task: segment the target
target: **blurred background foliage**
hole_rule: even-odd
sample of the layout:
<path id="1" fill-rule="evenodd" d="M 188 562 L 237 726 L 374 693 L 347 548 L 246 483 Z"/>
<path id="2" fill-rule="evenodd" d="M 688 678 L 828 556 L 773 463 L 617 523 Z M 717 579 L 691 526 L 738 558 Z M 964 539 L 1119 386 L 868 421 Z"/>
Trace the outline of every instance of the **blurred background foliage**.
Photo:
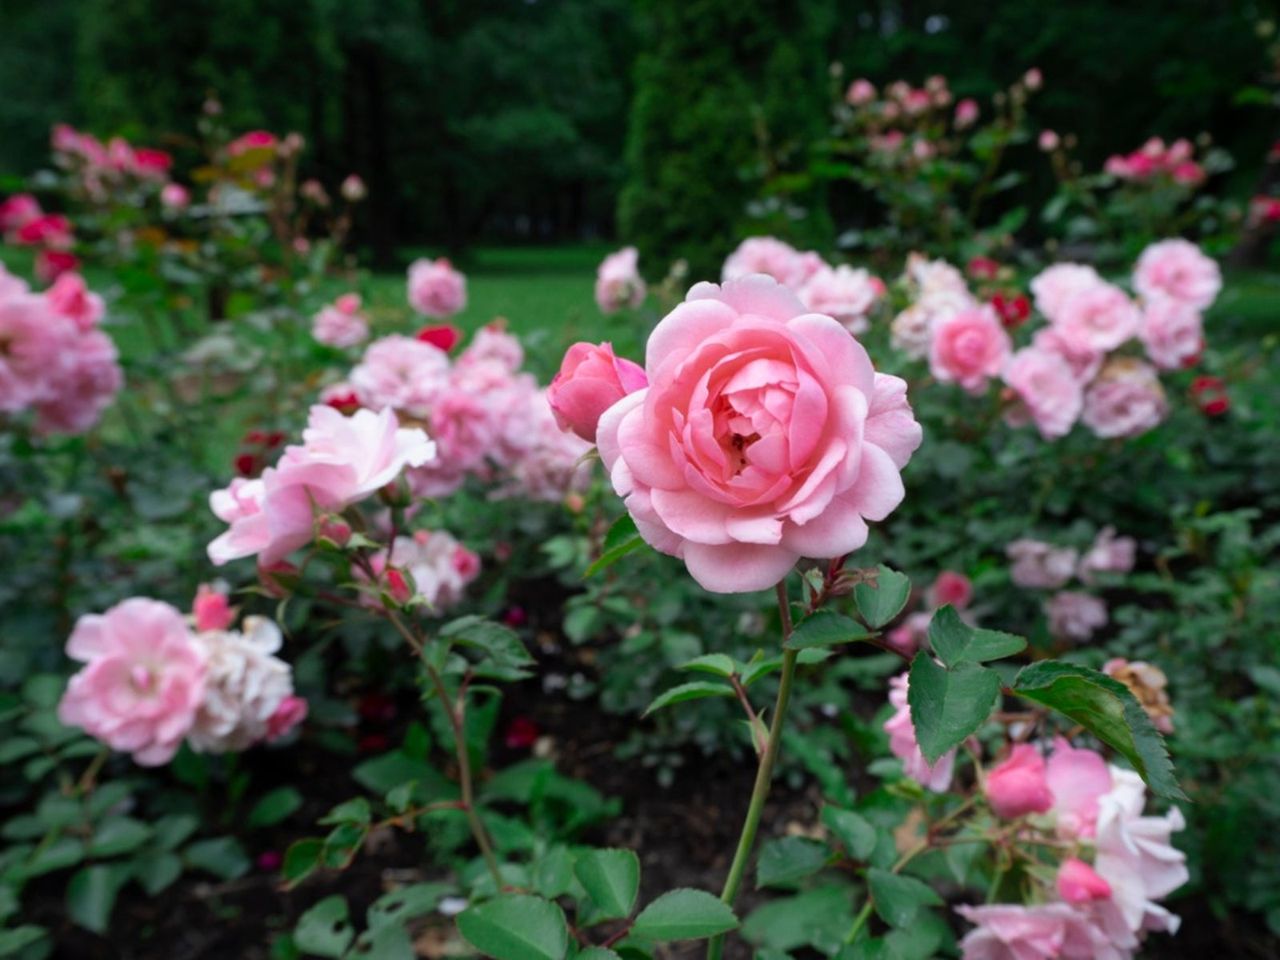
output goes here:
<path id="1" fill-rule="evenodd" d="M 383 263 L 401 243 L 437 243 L 459 253 L 478 241 L 557 241 L 618 236 L 639 244 L 645 256 L 693 256 L 695 272 L 717 262 L 741 235 L 746 204 L 758 183 L 762 141 L 776 155 L 813 139 L 828 123 L 831 89 L 858 75 L 884 82 L 945 74 L 957 96 L 988 97 L 1033 65 L 1043 69 L 1047 86 L 1032 108 L 1034 123 L 1079 136 L 1079 158 L 1097 168 L 1108 154 L 1134 149 L 1140 136 L 1209 136 L 1236 156 L 1237 168 L 1218 188 L 1248 193 L 1261 176 L 1267 148 L 1280 133 L 1264 87 L 1267 43 L 1259 25 L 1277 16 L 1277 3 L 1219 0 L 1078 0 L 1062 5 L 1030 0 L 989 5 L 940 0 L 457 0 L 0 0 L 0 174 L 22 174 L 45 162 L 50 124 L 64 120 L 103 136 L 118 133 L 178 150 L 205 98 L 216 93 L 233 127 L 302 131 L 309 141 L 309 172 L 332 184 L 354 169 L 371 184 L 362 237 Z M 1054 188 L 1047 168 L 1025 185 L 1019 203 L 1044 203 Z M 823 243 L 830 219 L 820 214 L 796 219 L 807 233 L 797 243 Z"/>

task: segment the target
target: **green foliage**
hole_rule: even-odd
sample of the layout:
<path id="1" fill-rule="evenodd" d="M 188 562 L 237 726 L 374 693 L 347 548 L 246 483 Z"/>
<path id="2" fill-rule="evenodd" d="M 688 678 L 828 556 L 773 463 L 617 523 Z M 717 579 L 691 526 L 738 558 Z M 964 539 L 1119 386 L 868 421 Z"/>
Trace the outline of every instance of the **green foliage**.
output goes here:
<path id="1" fill-rule="evenodd" d="M 929 763 L 934 763 L 946 752 L 957 747 L 986 721 L 997 702 L 1001 685 L 999 676 L 993 671 L 972 662 L 964 661 L 949 669 L 936 663 L 928 653 L 920 652 L 912 662 L 910 671 L 909 702 L 917 739 L 922 753 Z"/>

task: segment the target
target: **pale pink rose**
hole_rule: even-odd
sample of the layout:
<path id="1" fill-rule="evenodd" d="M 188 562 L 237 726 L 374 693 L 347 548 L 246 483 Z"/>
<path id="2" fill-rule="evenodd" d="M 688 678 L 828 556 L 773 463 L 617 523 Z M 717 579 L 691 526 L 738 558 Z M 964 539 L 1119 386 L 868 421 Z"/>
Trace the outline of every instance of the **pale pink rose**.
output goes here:
<path id="1" fill-rule="evenodd" d="M 235 620 L 235 610 L 231 606 L 226 591 L 209 584 L 200 584 L 193 602 L 193 617 L 196 630 L 200 632 L 215 630 L 227 630 Z"/>
<path id="2" fill-rule="evenodd" d="M 747 238 L 726 260 L 722 269 L 722 280 L 726 282 L 761 273 L 771 277 L 780 283 L 795 290 L 800 288 L 804 283 L 825 266 L 824 261 L 814 252 L 802 253 L 783 241 L 768 236 Z"/>
<path id="3" fill-rule="evenodd" d="M 67 644 L 67 655 L 86 665 L 72 677 L 57 709 L 60 722 L 77 727 L 116 750 L 132 753 L 137 763 L 150 766 L 168 763 L 191 728 L 205 691 L 206 659 L 179 611 L 167 604 L 143 598 L 131 598 L 101 614 L 81 616 Z"/>
<path id="4" fill-rule="evenodd" d="M 1133 277 L 1134 288 L 1145 298 L 1164 296 L 1183 302 L 1199 310 L 1204 310 L 1211 306 L 1221 289 L 1222 284 L 1221 271 L 1216 261 L 1204 254 L 1196 244 L 1179 237 L 1158 242 L 1147 247 L 1138 258 Z"/>
<path id="5" fill-rule="evenodd" d="M 528 442 L 507 464 L 507 481 L 489 495 L 494 499 L 517 498 L 542 502 L 561 502 L 571 495 L 584 491 L 590 484 L 591 470 L 582 462 L 591 445 L 573 434 L 560 429 L 544 391 L 532 395 L 524 404 L 531 416 L 520 428 Z"/>
<path id="6" fill-rule="evenodd" d="M 69 368 L 71 349 L 78 333 L 72 321 L 53 310 L 44 295 L 18 294 L 0 301 L 0 387 L 0 411 L 16 413 L 36 403 L 55 400 L 58 395 L 58 381 Z"/>
<path id="7" fill-rule="evenodd" d="M 103 331 L 94 329 L 79 334 L 66 345 L 56 377 L 52 382 L 52 393 L 36 403 L 35 430 L 40 433 L 79 434 L 92 427 L 123 386 L 123 374 L 117 360 L 117 352 L 113 342 Z"/>
<path id="8" fill-rule="evenodd" d="M 1045 761 L 1033 745 L 1021 743 L 1015 745 L 1008 757 L 988 772 L 983 787 L 984 793 L 992 809 L 1001 818 L 1012 819 L 1030 814 L 1047 812 L 1053 806 L 1053 796 L 1047 783 Z"/>
<path id="9" fill-rule="evenodd" d="M 936 148 L 929 140 L 918 138 L 913 140 L 911 149 L 912 155 L 916 160 L 923 161 L 932 158 L 936 153 Z"/>
<path id="10" fill-rule="evenodd" d="M 1010 573 L 1014 584 L 1026 588 L 1055 589 L 1064 585 L 1069 581 L 1075 570 L 1078 554 L 1074 549 L 1057 547 L 1045 542 L 1023 537 L 1006 545 L 1006 555 L 1013 563 Z"/>
<path id="11" fill-rule="evenodd" d="M 1092 838 L 1096 832 L 1100 798 L 1111 790 L 1113 785 L 1112 773 L 1102 756 L 1094 751 L 1072 747 L 1068 741 L 1060 737 L 1055 739 L 1053 751 L 1046 764 L 1046 779 L 1053 796 L 1053 808 L 1058 834 L 1067 837 Z"/>
<path id="12" fill-rule="evenodd" d="M 570 430 L 585 441 L 594 444 L 599 419 L 603 412 L 623 397 L 647 386 L 647 378 L 643 368 L 628 359 L 615 357 L 611 344 L 606 342 L 598 345 L 580 342 L 569 348 L 556 375 L 547 389 L 548 400 L 562 429 Z"/>
<path id="13" fill-rule="evenodd" d="M 903 96 L 901 101 L 904 110 L 910 116 L 917 116 L 927 111 L 931 105 L 932 99 L 928 91 L 921 89 L 911 89 Z"/>
<path id="14" fill-rule="evenodd" d="M 903 352 L 913 359 L 922 359 L 928 356 L 934 329 L 944 320 L 960 312 L 976 308 L 978 304 L 966 290 L 942 285 L 934 285 L 924 289 L 916 302 L 897 315 L 891 325 L 891 342 L 894 348 Z M 933 275 L 944 278 L 946 273 Z M 941 264 L 951 270 L 950 265 Z"/>
<path id="15" fill-rule="evenodd" d="M 1051 322 L 1056 321 L 1068 299 L 1079 291 L 1106 283 L 1093 267 L 1072 263 L 1063 263 L 1050 266 L 1037 275 L 1030 284 L 1036 308 Z"/>
<path id="16" fill-rule="evenodd" d="M 0 265 L 0 301 L 15 296 L 29 292 L 29 285 L 22 279 L 8 272 L 2 263 Z"/>
<path id="17" fill-rule="evenodd" d="M 33 194 L 14 194 L 0 203 L 0 234 L 3 234 L 8 242 L 14 242 L 18 230 L 30 222 L 38 219 L 43 215 L 43 211 Z"/>
<path id="18" fill-rule="evenodd" d="M 943 319 L 934 325 L 929 356 L 930 371 L 939 382 L 955 382 L 970 393 L 977 394 L 985 391 L 990 377 L 999 375 L 1009 357 L 1012 342 L 995 312 L 986 305 L 959 312 Z"/>
<path id="19" fill-rule="evenodd" d="M 1123 290 L 1109 283 L 1102 282 L 1080 288 L 1068 295 L 1057 314 L 1050 319 L 1068 341 L 1080 343 L 1099 351 L 1113 350 L 1137 334 L 1142 324 L 1142 312 Z"/>
<path id="20" fill-rule="evenodd" d="M 1056 638 L 1080 642 L 1090 639 L 1094 633 L 1108 622 L 1107 608 L 1102 600 L 1091 595 L 1075 591 L 1060 591 L 1049 598 L 1046 607 L 1050 633 Z"/>
<path id="21" fill-rule="evenodd" d="M 324 306 L 313 318 L 312 333 L 314 339 L 321 343 L 340 348 L 345 348 L 355 346 L 367 338 L 369 330 L 368 321 L 360 311 L 360 301 L 358 295 L 348 293 L 331 305 Z"/>
<path id="22" fill-rule="evenodd" d="M 959 129 L 964 129 L 976 122 L 981 112 L 976 101 L 971 98 L 966 98 L 959 101 L 956 105 L 954 119 L 955 126 Z"/>
<path id="23" fill-rule="evenodd" d="M 393 335 L 375 341 L 367 347 L 360 363 L 351 372 L 349 381 L 360 404 L 373 410 L 391 408 L 420 420 L 427 418 L 435 400 L 447 385 L 450 365 L 448 355 L 437 347 L 409 337 Z"/>
<path id="24" fill-rule="evenodd" d="M 1112 892 L 1111 886 L 1086 863 L 1078 858 L 1072 857 L 1065 860 L 1060 864 L 1055 883 L 1057 891 L 1065 902 L 1076 905 L 1089 903 L 1091 901 L 1111 898 Z"/>
<path id="25" fill-rule="evenodd" d="M 1092 380 L 1101 368 L 1106 353 L 1094 348 L 1084 341 L 1068 335 L 1061 328 L 1050 325 L 1037 331 L 1033 337 L 1032 346 L 1036 349 L 1056 355 L 1066 362 L 1073 376 L 1082 387 Z"/>
<path id="26" fill-rule="evenodd" d="M 1132 537 L 1117 537 L 1115 529 L 1109 526 L 1099 531 L 1092 546 L 1081 558 L 1077 572 L 1081 581 L 1091 585 L 1098 573 L 1127 573 L 1132 570 L 1135 562 L 1136 542 Z"/>
<path id="27" fill-rule="evenodd" d="M 162 189 L 160 195 L 161 205 L 170 210 L 181 210 L 189 206 L 191 198 L 190 191 L 185 187 L 176 183 L 168 183 Z"/>
<path id="28" fill-rule="evenodd" d="M 411 536 L 400 536 L 395 539 L 388 559 L 388 552 L 384 549 L 371 558 L 375 572 L 382 572 L 389 565 L 407 571 L 411 576 L 414 590 L 411 595 L 423 598 L 433 614 L 438 615 L 457 605 L 464 597 L 466 588 L 480 573 L 479 558 L 459 543 L 451 534 L 444 530 L 418 530 Z"/>
<path id="29" fill-rule="evenodd" d="M 1033 67 L 1026 71 L 1023 77 L 1023 82 L 1027 89 L 1032 91 L 1036 91 L 1040 89 L 1043 83 L 1043 75 L 1039 68 Z"/>
<path id="30" fill-rule="evenodd" d="M 288 735 L 305 720 L 309 711 L 307 700 L 294 694 L 283 699 L 276 710 L 269 719 L 266 738 L 267 742 L 274 742 Z"/>
<path id="31" fill-rule="evenodd" d="M 241 631 L 215 630 L 198 633 L 196 639 L 206 656 L 205 694 L 187 740 L 196 752 L 240 751 L 269 738 L 275 713 L 293 693 L 292 670 L 288 664 L 275 655 L 281 647 L 282 637 L 276 624 L 265 618 L 252 616 L 245 618 Z"/>
<path id="32" fill-rule="evenodd" d="M 810 310 L 833 317 L 851 333 L 857 335 L 868 330 L 867 316 L 885 291 L 884 283 L 864 269 L 842 264 L 834 268 L 825 266 L 807 280 L 797 293 L 801 301 Z"/>
<path id="33" fill-rule="evenodd" d="M 478 365 L 494 365 L 511 374 L 520 369 L 524 361 L 524 352 L 519 340 L 516 336 L 508 332 L 498 323 L 492 323 L 481 328 L 474 334 L 470 343 L 458 358 L 458 365 L 464 367 Z"/>
<path id="34" fill-rule="evenodd" d="M 910 713 L 908 698 L 908 674 L 904 672 L 890 680 L 889 699 L 895 713 L 884 723 L 883 728 L 889 736 L 891 753 L 903 761 L 904 774 L 932 792 L 941 793 L 946 792 L 952 780 L 956 750 L 950 750 L 931 765 L 925 759 L 919 747 Z"/>
<path id="35" fill-rule="evenodd" d="M 637 308 L 644 302 L 646 291 L 645 283 L 638 269 L 638 250 L 634 247 L 626 247 L 611 254 L 604 259 L 598 269 L 595 287 L 595 299 L 602 312 L 609 314 L 626 307 Z"/>
<path id="36" fill-rule="evenodd" d="M 967 608 L 973 597 L 973 587 L 969 578 L 963 574 L 955 571 L 945 570 L 939 573 L 928 591 L 929 603 L 934 609 L 948 604 L 959 611 Z"/>
<path id="37" fill-rule="evenodd" d="M 1199 310 L 1188 303 L 1163 296 L 1159 296 L 1146 301 L 1139 336 L 1151 361 L 1161 369 L 1172 370 L 1193 366 L 1198 360 L 1204 348 L 1202 319 Z"/>
<path id="38" fill-rule="evenodd" d="M 1180 810 L 1173 806 L 1165 816 L 1142 816 L 1145 799 L 1145 787 L 1136 772 L 1111 767 L 1114 788 L 1100 798 L 1097 821 L 1095 870 L 1112 887 L 1114 899 L 1131 930 L 1161 930 L 1176 932 L 1180 919 L 1155 902 L 1171 893 L 1187 882 L 1189 877 L 1184 854 L 1172 845 L 1171 834 L 1184 828 L 1185 822 Z"/>
<path id="39" fill-rule="evenodd" d="M 463 310 L 467 303 L 466 282 L 464 275 L 457 271 L 446 258 L 436 260 L 420 259 L 409 266 L 407 293 L 411 307 L 424 315 L 435 318 L 447 318 Z"/>
<path id="40" fill-rule="evenodd" d="M 482 392 L 460 388 L 454 381 L 436 397 L 428 423 L 431 435 L 440 448 L 439 461 L 451 468 L 472 471 L 479 469 L 490 454 L 496 450 L 500 428 L 495 412 Z"/>
<path id="41" fill-rule="evenodd" d="M 1050 129 L 1045 129 L 1038 135 L 1038 146 L 1041 151 L 1046 152 L 1052 152 L 1057 150 L 1060 144 L 1060 138 L 1058 133 Z"/>
<path id="42" fill-rule="evenodd" d="M 864 78 L 858 78 L 851 84 L 846 93 L 846 101 L 853 106 L 861 106 L 876 100 L 877 92 L 875 86 L 868 80 Z"/>
<path id="43" fill-rule="evenodd" d="M 648 340 L 645 365 L 650 385 L 620 400 L 601 417 L 597 437 L 601 457 L 642 536 L 658 550 L 681 557 L 696 580 L 712 592 L 745 592 L 771 587 L 785 577 L 799 557 L 841 557 L 865 543 L 868 520 L 883 520 L 905 495 L 900 473 L 923 436 L 905 398 L 905 385 L 900 379 L 876 374 L 864 349 L 832 318 L 806 312 L 794 294 L 768 277 L 749 277 L 723 285 L 699 284 L 657 327 Z"/>
<path id="44" fill-rule="evenodd" d="M 83 278 L 79 274 L 68 272 L 59 276 L 45 294 L 49 304 L 56 312 L 72 320 L 80 330 L 85 331 L 97 326 L 106 312 L 102 297 L 89 290 Z"/>
<path id="45" fill-rule="evenodd" d="M 1067 925 L 1072 921 L 1072 910 L 1067 904 L 1045 904 L 1030 906 L 1015 904 L 993 904 L 982 906 L 958 906 L 955 911 L 976 926 L 959 941 L 963 960 L 1051 960 L 1062 957 Z"/>
<path id="46" fill-rule="evenodd" d="M 1017 351 L 1003 370 L 1003 380 L 1016 394 L 1021 410 L 1033 421 L 1044 439 L 1055 439 L 1067 435 L 1079 416 L 1083 405 L 1083 390 L 1069 364 L 1059 355 L 1033 346 Z"/>
<path id="47" fill-rule="evenodd" d="M 1138 436 L 1159 425 L 1168 412 L 1167 399 L 1154 369 L 1142 361 L 1126 357 L 1119 357 L 1109 361 L 1086 391 L 1082 416 L 1082 420 L 1097 436 L 1105 438 Z"/>
<path id="48" fill-rule="evenodd" d="M 367 188 L 362 178 L 352 172 L 342 182 L 339 189 L 341 195 L 348 203 L 358 203 L 367 197 Z"/>
<path id="49" fill-rule="evenodd" d="M 953 302 L 973 301 L 962 272 L 955 266 L 943 260 L 931 260 L 918 253 L 910 253 L 906 265 L 906 275 L 919 294 L 921 298 L 936 294 L 949 294 L 956 298 Z"/>

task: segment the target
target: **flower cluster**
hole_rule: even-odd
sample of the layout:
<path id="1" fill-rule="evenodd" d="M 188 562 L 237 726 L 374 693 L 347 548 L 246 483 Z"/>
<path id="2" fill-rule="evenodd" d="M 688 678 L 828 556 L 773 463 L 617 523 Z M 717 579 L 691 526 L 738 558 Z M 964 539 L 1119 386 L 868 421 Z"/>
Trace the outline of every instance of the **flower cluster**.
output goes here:
<path id="1" fill-rule="evenodd" d="M 144 184 L 161 186 L 169 182 L 174 159 L 168 152 L 154 148 L 133 145 L 121 137 L 114 137 L 105 144 L 91 134 L 77 130 L 68 124 L 58 124 L 53 127 L 51 141 L 54 163 L 75 176 L 82 191 L 90 197 L 100 199 L 122 186 Z"/>
<path id="2" fill-rule="evenodd" d="M 1050 633 L 1059 639 L 1084 642 L 1108 622 L 1107 607 L 1100 598 L 1080 590 L 1063 590 L 1074 576 L 1087 586 L 1097 585 L 1099 575 L 1123 574 L 1133 570 L 1137 545 L 1131 537 L 1118 537 L 1113 527 L 1106 527 L 1098 532 L 1092 545 L 1082 556 L 1074 549 L 1027 538 L 1012 541 L 1005 550 L 1012 563 L 1010 574 L 1016 586 L 1057 591 L 1045 603 Z"/>
<path id="3" fill-rule="evenodd" d="M 358 345 L 368 337 L 369 327 L 368 320 L 361 311 L 362 301 L 358 293 L 348 293 L 338 297 L 332 304 L 324 306 L 313 318 L 312 335 L 317 342 L 340 348 L 348 348 Z"/>
<path id="4" fill-rule="evenodd" d="M 594 290 L 595 300 L 601 311 L 606 314 L 614 313 L 626 307 L 635 308 L 643 304 L 647 289 L 638 267 L 638 250 L 634 247 L 626 247 L 607 256 L 599 266 Z"/>
<path id="5" fill-rule="evenodd" d="M 63 214 L 45 212 L 35 197 L 27 192 L 11 196 L 0 203 L 0 235 L 10 245 L 30 247 L 36 249 L 35 271 L 37 278 L 46 283 L 54 281 L 63 274 L 77 269 L 81 263 L 72 251 L 75 243 L 74 231 L 70 220 Z"/>
<path id="6" fill-rule="evenodd" d="M 100 614 L 81 616 L 67 644 L 67 655 L 85 665 L 71 679 L 59 705 L 59 719 L 67 725 L 75 726 L 114 749 L 131 753 L 137 763 L 154 766 L 169 762 L 185 739 L 194 750 L 206 752 L 237 751 L 282 737 L 306 717 L 306 702 L 294 694 L 291 668 L 276 656 L 282 640 L 277 625 L 261 617 L 245 617 L 240 630 L 230 629 L 235 617 L 223 593 L 202 587 L 190 619 L 168 604 L 145 598 L 131 598 Z"/>
<path id="7" fill-rule="evenodd" d="M 441 613 L 458 603 L 463 597 L 466 588 L 479 574 L 481 565 L 479 557 L 460 543 L 446 530 L 419 530 L 408 536 L 397 536 L 389 550 L 384 548 L 370 557 L 370 563 L 379 583 L 398 604 L 405 605 L 418 598 L 436 613 Z M 376 602 L 373 597 L 366 596 L 366 602 Z"/>
<path id="8" fill-rule="evenodd" d="M 102 298 L 90 291 L 79 274 L 64 273 L 43 293 L 32 293 L 24 281 L 7 273 L 0 265 L 0 413 L 16 414 L 31 410 L 35 415 L 34 428 L 41 433 L 81 434 L 95 424 L 124 383 L 114 343 L 98 326 L 105 312 Z"/>
<path id="9" fill-rule="evenodd" d="M 1187 139 L 1179 139 L 1167 145 L 1161 138 L 1153 137 L 1146 141 L 1142 146 L 1128 154 L 1120 154 L 1109 157 L 1104 164 L 1104 172 L 1120 180 L 1144 182 L 1165 179 L 1184 186 L 1197 186 L 1204 181 L 1206 175 L 1204 167 L 1194 158 L 1194 147 Z"/>

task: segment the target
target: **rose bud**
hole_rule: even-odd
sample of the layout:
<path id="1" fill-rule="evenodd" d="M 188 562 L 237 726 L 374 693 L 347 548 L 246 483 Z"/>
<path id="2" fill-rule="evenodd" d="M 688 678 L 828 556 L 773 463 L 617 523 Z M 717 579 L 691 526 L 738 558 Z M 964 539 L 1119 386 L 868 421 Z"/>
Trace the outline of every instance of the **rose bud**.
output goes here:
<path id="1" fill-rule="evenodd" d="M 986 779 L 984 792 L 993 810 L 998 816 L 1011 819 L 1030 813 L 1044 813 L 1053 806 L 1053 797 L 1047 782 L 1045 761 L 1034 747 L 1028 744 L 1017 744 L 1013 749 L 1009 757 L 991 770 Z"/>
<path id="2" fill-rule="evenodd" d="M 590 443 L 595 443 L 598 420 L 606 410 L 623 397 L 647 386 L 647 377 L 643 368 L 631 361 L 615 356 L 610 343 L 596 345 L 580 342 L 570 347 L 565 356 L 561 367 L 548 388 L 548 401 L 562 430 L 569 431 Z"/>
<path id="3" fill-rule="evenodd" d="M 1094 869 L 1080 859 L 1068 858 L 1060 866 L 1056 882 L 1057 889 L 1064 902 L 1077 905 L 1085 904 L 1091 901 L 1109 899 L 1113 893 L 1110 884 L 1096 873 Z"/>

